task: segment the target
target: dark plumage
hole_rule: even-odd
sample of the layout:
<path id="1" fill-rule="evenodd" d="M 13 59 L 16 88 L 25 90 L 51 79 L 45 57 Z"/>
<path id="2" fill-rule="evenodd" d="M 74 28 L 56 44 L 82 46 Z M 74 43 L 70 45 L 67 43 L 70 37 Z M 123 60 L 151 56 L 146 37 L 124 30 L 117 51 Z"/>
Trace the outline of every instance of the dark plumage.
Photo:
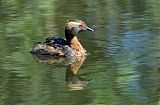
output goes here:
<path id="1" fill-rule="evenodd" d="M 61 38 L 49 37 L 50 38 L 46 38 L 46 39 L 44 42 L 40 42 L 36 44 L 36 46 L 32 49 L 31 53 L 34 54 L 48 55 L 61 56 L 67 56 L 69 54 L 74 53 L 71 51 L 73 51 L 66 40 Z M 50 47 L 55 49 L 55 50 L 53 54 L 50 50 L 47 50 L 47 47 Z M 59 51 L 62 53 L 61 55 L 59 52 Z"/>
<path id="2" fill-rule="evenodd" d="M 55 44 L 64 45 L 69 45 L 69 44 L 66 40 L 61 38 L 49 37 L 50 38 L 46 38 L 45 42 L 43 43 L 45 43 L 52 46 Z"/>

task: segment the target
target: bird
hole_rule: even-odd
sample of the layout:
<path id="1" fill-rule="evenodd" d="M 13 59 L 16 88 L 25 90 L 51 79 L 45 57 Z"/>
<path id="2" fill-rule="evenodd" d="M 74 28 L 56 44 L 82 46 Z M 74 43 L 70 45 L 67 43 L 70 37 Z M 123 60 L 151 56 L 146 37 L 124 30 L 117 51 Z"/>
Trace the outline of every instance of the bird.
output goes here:
<path id="1" fill-rule="evenodd" d="M 65 39 L 60 38 L 50 37 L 46 38 L 43 42 L 39 42 L 35 44 L 32 48 L 31 53 L 34 54 L 46 55 L 60 57 L 65 57 L 69 58 L 74 57 L 78 57 L 87 56 L 86 51 L 81 44 L 78 39 L 77 36 L 80 32 L 85 31 L 94 31 L 93 29 L 88 27 L 82 20 L 73 19 L 68 21 L 65 27 Z"/>

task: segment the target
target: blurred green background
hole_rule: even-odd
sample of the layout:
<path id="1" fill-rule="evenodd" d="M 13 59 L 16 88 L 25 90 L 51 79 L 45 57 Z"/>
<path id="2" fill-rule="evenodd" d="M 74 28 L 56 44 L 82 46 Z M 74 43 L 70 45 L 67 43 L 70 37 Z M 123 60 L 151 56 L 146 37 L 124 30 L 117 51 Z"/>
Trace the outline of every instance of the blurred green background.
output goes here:
<path id="1" fill-rule="evenodd" d="M 0 0 L 0 78 L 0 105 L 160 105 L 160 45 L 160 0 Z M 89 55 L 80 69 L 77 75 L 90 79 L 93 78 L 95 79 L 82 90 L 72 91 L 67 87 L 65 80 L 66 67 L 57 67 L 45 64 L 35 61 L 29 52 L 34 44 L 35 43 L 41 41 L 50 36 L 60 37 L 64 38 L 64 29 L 67 19 L 80 19 L 96 31 L 93 33 L 88 32 L 84 33 L 81 33 L 78 37 L 82 44 L 86 49 L 88 51 Z"/>

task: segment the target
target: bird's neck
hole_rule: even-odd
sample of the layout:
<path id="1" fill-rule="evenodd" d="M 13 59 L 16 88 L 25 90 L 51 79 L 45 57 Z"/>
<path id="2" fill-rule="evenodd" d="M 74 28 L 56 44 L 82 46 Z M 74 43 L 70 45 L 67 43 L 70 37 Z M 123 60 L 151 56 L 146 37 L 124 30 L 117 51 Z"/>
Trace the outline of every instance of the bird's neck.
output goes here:
<path id="1" fill-rule="evenodd" d="M 79 51 L 83 51 L 84 49 L 76 36 L 74 36 L 71 40 L 71 47 L 76 50 Z"/>
<path id="2" fill-rule="evenodd" d="M 71 47 L 72 48 L 78 51 L 80 51 L 84 50 L 76 35 L 73 35 L 72 31 L 67 29 L 65 29 L 65 36 L 67 41 Z"/>

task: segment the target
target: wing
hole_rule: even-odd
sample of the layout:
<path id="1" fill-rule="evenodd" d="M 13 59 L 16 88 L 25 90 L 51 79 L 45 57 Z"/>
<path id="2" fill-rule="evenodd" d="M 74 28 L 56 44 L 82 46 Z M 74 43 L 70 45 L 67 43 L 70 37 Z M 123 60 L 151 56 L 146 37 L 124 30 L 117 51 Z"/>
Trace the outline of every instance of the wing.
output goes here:
<path id="1" fill-rule="evenodd" d="M 31 53 L 36 54 L 49 55 L 62 56 L 66 56 L 64 55 L 68 52 L 68 48 L 70 48 L 67 41 L 63 39 L 59 38 L 49 37 L 51 38 L 47 38 L 44 42 L 40 43 L 37 43 L 32 49 Z"/>

